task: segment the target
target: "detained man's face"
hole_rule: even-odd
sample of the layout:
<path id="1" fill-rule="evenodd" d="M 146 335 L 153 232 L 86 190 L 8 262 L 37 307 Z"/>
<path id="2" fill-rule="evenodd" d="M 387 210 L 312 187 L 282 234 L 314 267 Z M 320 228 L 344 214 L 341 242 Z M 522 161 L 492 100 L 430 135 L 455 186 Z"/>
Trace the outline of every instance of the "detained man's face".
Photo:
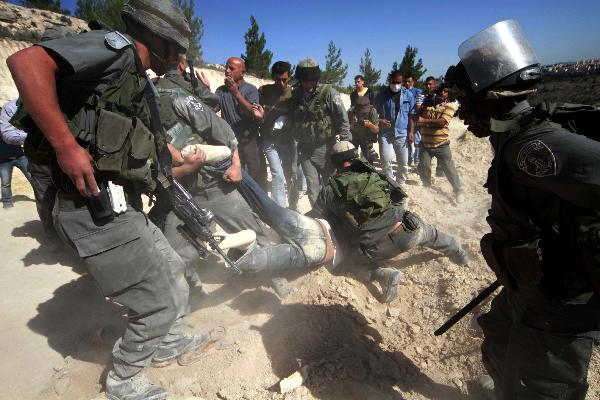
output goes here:
<path id="1" fill-rule="evenodd" d="M 288 71 L 285 71 L 285 72 L 277 74 L 272 74 L 272 80 L 273 78 L 275 84 L 280 88 L 278 89 L 284 90 L 288 85 L 290 79 L 290 75 Z"/>
<path id="2" fill-rule="evenodd" d="M 311 80 L 300 80 L 301 85 L 305 93 L 313 94 L 315 92 L 317 85 L 317 81 Z"/>

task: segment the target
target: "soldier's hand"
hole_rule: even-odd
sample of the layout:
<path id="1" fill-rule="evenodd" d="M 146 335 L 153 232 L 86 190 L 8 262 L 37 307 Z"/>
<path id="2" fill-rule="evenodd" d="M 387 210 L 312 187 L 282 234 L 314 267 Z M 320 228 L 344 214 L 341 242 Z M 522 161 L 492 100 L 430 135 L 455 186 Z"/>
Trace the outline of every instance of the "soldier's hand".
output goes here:
<path id="1" fill-rule="evenodd" d="M 226 182 L 233 183 L 241 182 L 242 178 L 241 165 L 239 164 L 232 164 L 226 171 L 223 176 L 223 178 Z"/>
<path id="2" fill-rule="evenodd" d="M 210 82 L 208 78 L 207 78 L 201 70 L 198 74 L 197 70 L 195 73 L 198 80 L 205 86 L 210 90 L 211 90 L 210 86 Z"/>
<path id="3" fill-rule="evenodd" d="M 379 124 L 385 128 L 390 128 L 391 126 L 391 122 L 389 120 L 385 119 L 379 119 Z"/>
<path id="4" fill-rule="evenodd" d="M 75 142 L 62 148 L 55 149 L 58 163 L 61 169 L 71 180 L 76 187 L 78 191 L 83 197 L 87 197 L 90 193 L 96 197 L 99 193 L 99 189 L 94 176 L 93 159 L 89 153 Z"/>

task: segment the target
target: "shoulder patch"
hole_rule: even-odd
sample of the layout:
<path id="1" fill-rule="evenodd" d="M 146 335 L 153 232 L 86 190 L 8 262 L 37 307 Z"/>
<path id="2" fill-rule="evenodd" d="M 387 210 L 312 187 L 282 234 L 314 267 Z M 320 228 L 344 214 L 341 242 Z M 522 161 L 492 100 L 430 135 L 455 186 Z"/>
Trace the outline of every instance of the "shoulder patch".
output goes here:
<path id="1" fill-rule="evenodd" d="M 342 106 L 343 104 L 342 100 L 340 95 L 334 95 L 333 100 L 334 104 L 338 106 Z"/>
<path id="2" fill-rule="evenodd" d="M 186 105 L 187 107 L 196 111 L 204 111 L 203 105 L 202 104 L 196 97 L 192 96 L 187 96 L 186 99 Z"/>
<path id="3" fill-rule="evenodd" d="M 556 175 L 557 171 L 556 159 L 550 148 L 540 140 L 534 140 L 523 145 L 518 154 L 517 159 L 518 168 L 520 169 L 529 175 L 537 177 L 542 177 Z"/>
<path id="4" fill-rule="evenodd" d="M 113 31 L 105 34 L 105 41 L 108 47 L 114 50 L 120 50 L 133 44 L 126 36 L 117 31 Z"/>

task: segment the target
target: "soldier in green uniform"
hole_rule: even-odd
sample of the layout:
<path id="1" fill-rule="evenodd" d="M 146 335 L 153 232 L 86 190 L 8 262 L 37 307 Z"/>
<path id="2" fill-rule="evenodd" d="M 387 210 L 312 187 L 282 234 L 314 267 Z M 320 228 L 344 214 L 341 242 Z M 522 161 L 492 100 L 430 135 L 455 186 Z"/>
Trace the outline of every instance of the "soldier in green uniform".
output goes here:
<path id="1" fill-rule="evenodd" d="M 333 167 L 330 161 L 331 150 L 337 139 L 350 140 L 351 136 L 347 114 L 339 94 L 331 85 L 319 83 L 321 71 L 317 62 L 312 59 L 300 60 L 296 68 L 296 78 L 300 81 L 300 85 L 294 89 L 290 101 L 292 132 L 298 143 L 298 158 L 307 180 L 307 192 L 311 205 L 315 202 L 322 184 L 327 181 L 333 171 Z"/>
<path id="2" fill-rule="evenodd" d="M 373 143 L 377 142 L 379 130 L 379 119 L 378 114 L 375 108 L 371 103 L 369 97 L 365 96 L 360 96 L 355 100 L 355 104 L 349 109 L 348 114 L 352 136 L 352 143 L 358 148 L 360 148 L 365 159 L 372 163 L 379 158 L 373 148 Z"/>
<path id="3" fill-rule="evenodd" d="M 158 228 L 142 213 L 141 192 L 151 193 L 157 187 L 160 168 L 157 155 L 164 150 L 164 138 L 155 136 L 150 130 L 149 102 L 153 92 L 144 70 L 151 68 L 158 74 L 166 72 L 168 62 L 187 49 L 190 30 L 181 10 L 168 0 L 131 0 L 124 5 L 122 14 L 128 33 L 93 31 L 62 39 L 48 41 L 13 54 L 7 62 L 24 104 L 16 121 L 28 131 L 27 147 L 51 155 L 54 180 L 58 190 L 54 219 L 56 229 L 65 243 L 76 250 L 104 295 L 128 308 L 128 323 L 124 333 L 114 346 L 112 364 L 106 379 L 106 396 L 117 400 L 164 399 L 167 392 L 149 381 L 140 371 L 148 365 L 162 366 L 176 360 L 182 364 L 189 363 L 209 342 L 207 333 L 189 335 L 183 318 L 188 310 L 188 287 L 183 276 L 185 265 Z"/>
<path id="4" fill-rule="evenodd" d="M 378 261 L 388 260 L 416 246 L 422 246 L 437 250 L 457 264 L 466 265 L 469 261 L 467 254 L 455 238 L 426 223 L 417 215 L 406 210 L 405 205 L 406 195 L 399 185 L 367 163 L 359 158 L 355 147 L 350 142 L 340 141 L 333 146 L 332 161 L 338 171 L 331 177 L 321 191 L 312 209 L 307 215 L 326 219 L 331 225 L 345 259 L 353 260 L 359 264 L 373 265 L 372 270 L 367 271 L 368 279 L 377 280 L 383 288 L 382 302 L 390 302 L 397 297 L 397 286 L 400 281 L 400 272 L 392 268 L 382 268 L 377 265 Z"/>

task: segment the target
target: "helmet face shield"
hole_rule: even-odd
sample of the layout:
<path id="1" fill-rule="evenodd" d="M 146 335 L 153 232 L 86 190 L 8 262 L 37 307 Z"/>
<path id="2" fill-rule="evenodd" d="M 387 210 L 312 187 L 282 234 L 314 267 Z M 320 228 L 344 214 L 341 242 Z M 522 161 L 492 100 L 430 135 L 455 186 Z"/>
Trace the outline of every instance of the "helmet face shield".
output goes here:
<path id="1" fill-rule="evenodd" d="M 458 54 L 471 83 L 471 89 L 476 93 L 486 89 L 507 77 L 525 68 L 539 63 L 518 22 L 514 20 L 505 20 L 497 23 L 474 35 L 459 46 Z"/>

